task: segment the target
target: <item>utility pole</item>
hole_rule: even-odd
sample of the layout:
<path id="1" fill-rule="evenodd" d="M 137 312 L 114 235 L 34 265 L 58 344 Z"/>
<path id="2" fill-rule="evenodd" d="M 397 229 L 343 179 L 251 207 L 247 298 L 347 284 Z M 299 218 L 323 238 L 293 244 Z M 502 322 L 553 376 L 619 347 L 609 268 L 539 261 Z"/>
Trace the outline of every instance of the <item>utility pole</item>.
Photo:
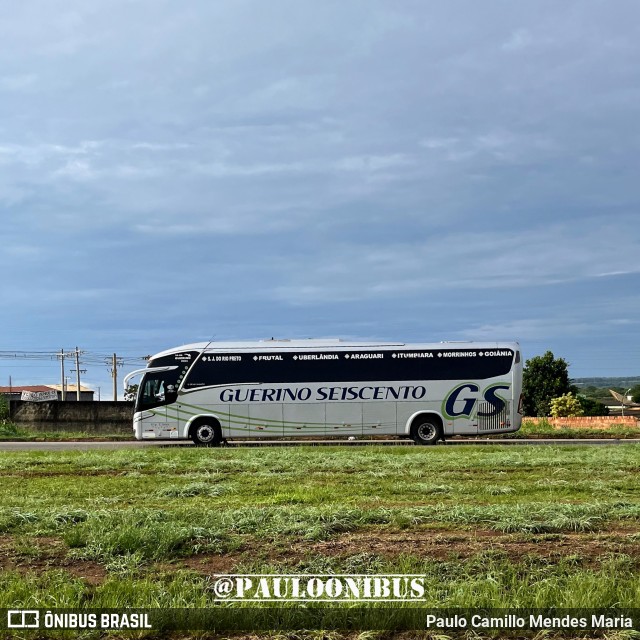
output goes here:
<path id="1" fill-rule="evenodd" d="M 79 357 L 82 352 L 76 346 L 75 351 L 75 356 L 76 370 L 71 370 L 76 372 L 77 387 L 76 394 L 76 400 L 80 401 L 81 396 L 80 385 L 80 373 L 86 373 L 86 369 L 80 369 L 79 362 Z"/>
<path id="2" fill-rule="evenodd" d="M 113 353 L 111 360 L 111 367 L 109 370 L 112 376 L 113 384 L 113 397 L 114 401 L 117 401 L 118 388 L 117 383 L 117 367 L 123 365 L 122 358 L 118 359 L 116 353 Z M 106 364 L 109 364 L 108 360 Z"/>
<path id="3" fill-rule="evenodd" d="M 117 390 L 118 392 L 117 383 L 117 364 L 116 353 L 113 354 L 112 363 L 113 386 L 113 395 L 114 401 L 117 401 Z"/>
<path id="4" fill-rule="evenodd" d="M 65 355 L 63 349 L 61 349 L 60 353 L 56 355 L 59 357 L 61 364 L 61 401 L 65 401 L 66 397 L 65 386 L 65 378 L 64 359 Z"/>
<path id="5" fill-rule="evenodd" d="M 79 351 L 77 345 L 75 351 L 76 372 L 77 386 L 77 396 L 75 400 L 80 401 L 81 396 L 80 389 L 80 376 L 79 355 Z"/>

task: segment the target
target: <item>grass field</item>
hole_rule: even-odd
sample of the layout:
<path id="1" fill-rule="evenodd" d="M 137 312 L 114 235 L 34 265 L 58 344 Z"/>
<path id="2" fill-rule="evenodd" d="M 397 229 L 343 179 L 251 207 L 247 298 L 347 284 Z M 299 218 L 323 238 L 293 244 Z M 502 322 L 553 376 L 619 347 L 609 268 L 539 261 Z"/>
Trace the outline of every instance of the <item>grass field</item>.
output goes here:
<path id="1" fill-rule="evenodd" d="M 640 424 L 634 427 L 620 424 L 597 428 L 556 428 L 545 420 L 534 422 L 525 419 L 520 430 L 514 433 L 498 434 L 491 437 L 500 438 L 527 439 L 528 438 L 597 439 L 640 439 Z M 75 440 L 131 440 L 133 436 L 129 429 L 124 433 L 97 433 L 91 430 L 81 431 L 66 430 L 52 431 L 35 430 L 24 424 L 19 425 L 5 421 L 0 423 L 0 441 L 52 441 Z"/>
<path id="2" fill-rule="evenodd" d="M 211 576 L 220 573 L 290 572 L 295 573 L 418 573 L 427 576 L 427 605 L 441 607 L 591 607 L 640 608 L 640 445 L 600 447 L 456 447 L 225 449 L 157 449 L 84 452 L 16 452 L 0 454 L 0 607 L 212 607 Z"/>
<path id="3" fill-rule="evenodd" d="M 50 441 L 73 440 L 131 440 L 132 436 L 131 432 L 123 433 L 98 433 L 88 430 L 84 431 L 63 429 L 56 431 L 46 431 L 33 429 L 26 426 L 4 421 L 0 423 L 0 441 Z"/>

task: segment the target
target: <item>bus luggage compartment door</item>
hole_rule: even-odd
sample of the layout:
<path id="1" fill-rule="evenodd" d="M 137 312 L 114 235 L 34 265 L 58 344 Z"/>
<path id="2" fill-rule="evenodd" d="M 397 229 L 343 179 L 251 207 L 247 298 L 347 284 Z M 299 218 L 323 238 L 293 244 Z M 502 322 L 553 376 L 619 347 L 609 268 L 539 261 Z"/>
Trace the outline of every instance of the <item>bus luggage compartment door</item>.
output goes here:
<path id="1" fill-rule="evenodd" d="M 395 402 L 376 402 L 372 403 L 363 403 L 363 435 L 394 435 L 403 433 L 398 429 L 397 420 L 397 408 Z"/>
<path id="2" fill-rule="evenodd" d="M 282 404 L 278 403 L 266 403 L 264 404 L 252 404 L 248 405 L 249 411 L 248 436 L 264 437 L 275 436 L 279 437 L 284 435 L 283 422 L 283 411 Z"/>
<path id="3" fill-rule="evenodd" d="M 362 408 L 363 404 L 360 402 L 341 402 L 339 403 L 327 403 L 326 408 L 326 427 L 325 434 L 327 437 L 340 436 L 362 435 L 362 419 L 363 421 Z"/>
<path id="4" fill-rule="evenodd" d="M 284 434 L 289 437 L 312 436 L 319 438 L 323 437 L 325 432 L 326 411 L 324 403 L 293 403 L 283 403 L 282 408 L 283 412 Z"/>

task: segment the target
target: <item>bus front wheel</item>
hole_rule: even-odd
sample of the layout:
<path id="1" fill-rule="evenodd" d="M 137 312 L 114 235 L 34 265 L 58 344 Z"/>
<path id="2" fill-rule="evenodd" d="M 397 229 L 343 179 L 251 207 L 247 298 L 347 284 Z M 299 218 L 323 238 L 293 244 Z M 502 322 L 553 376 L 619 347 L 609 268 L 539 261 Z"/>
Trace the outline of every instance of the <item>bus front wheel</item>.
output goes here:
<path id="1" fill-rule="evenodd" d="M 190 434 L 193 441 L 197 446 L 203 446 L 214 447 L 219 446 L 222 440 L 220 425 L 215 421 L 210 419 L 208 420 L 201 420 L 190 427 Z"/>
<path id="2" fill-rule="evenodd" d="M 419 445 L 435 445 L 442 436 L 442 432 L 441 427 L 436 420 L 431 416 L 419 416 L 413 423 L 411 430 L 412 437 L 415 443 Z"/>

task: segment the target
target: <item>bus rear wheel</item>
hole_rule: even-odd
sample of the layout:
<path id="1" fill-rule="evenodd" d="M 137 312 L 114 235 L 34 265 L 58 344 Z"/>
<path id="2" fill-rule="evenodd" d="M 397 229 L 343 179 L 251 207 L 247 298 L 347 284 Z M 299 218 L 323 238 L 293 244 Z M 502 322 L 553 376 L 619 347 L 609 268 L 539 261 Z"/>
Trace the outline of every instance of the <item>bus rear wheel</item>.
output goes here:
<path id="1" fill-rule="evenodd" d="M 198 446 L 211 447 L 215 447 L 219 446 L 222 440 L 220 425 L 213 419 L 204 419 L 193 424 L 190 429 L 191 440 Z"/>
<path id="2" fill-rule="evenodd" d="M 431 416 L 426 415 L 424 416 L 420 416 L 414 420 L 411 430 L 411 435 L 415 443 L 419 445 L 435 445 L 442 436 L 442 430 L 441 426 L 435 418 Z"/>

